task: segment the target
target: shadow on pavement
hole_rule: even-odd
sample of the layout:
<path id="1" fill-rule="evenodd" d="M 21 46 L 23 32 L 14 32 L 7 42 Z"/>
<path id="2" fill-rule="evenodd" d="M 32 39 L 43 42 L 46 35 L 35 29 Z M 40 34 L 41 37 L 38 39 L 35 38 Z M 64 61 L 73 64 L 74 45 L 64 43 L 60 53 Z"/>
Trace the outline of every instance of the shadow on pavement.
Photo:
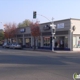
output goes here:
<path id="1" fill-rule="evenodd" d="M 68 56 L 54 56 L 53 58 L 45 56 L 26 56 L 12 55 L 0 55 L 0 63 L 4 63 L 13 64 L 32 64 L 45 65 L 70 65 L 65 62 L 71 62 L 80 64 L 80 58 L 76 57 L 72 58 L 74 57 L 68 57 L 70 56 L 66 57 Z M 64 62 L 63 63 L 63 61 L 64 61 Z"/>

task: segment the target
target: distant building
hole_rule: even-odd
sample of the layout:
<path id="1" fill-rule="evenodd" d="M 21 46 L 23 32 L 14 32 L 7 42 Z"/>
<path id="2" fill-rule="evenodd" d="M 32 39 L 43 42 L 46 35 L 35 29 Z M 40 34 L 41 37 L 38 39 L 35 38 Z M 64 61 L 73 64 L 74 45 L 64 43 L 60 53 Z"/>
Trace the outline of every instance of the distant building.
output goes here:
<path id="1" fill-rule="evenodd" d="M 54 21 L 54 23 L 56 26 L 55 41 L 55 50 L 61 50 L 59 49 L 68 50 L 79 50 L 80 48 L 80 19 L 69 18 L 71 19 L 66 19 L 62 20 Z M 45 49 L 51 49 L 52 45 L 52 39 L 51 35 L 52 37 L 51 32 L 51 30 L 49 26 L 51 23 L 52 22 L 47 22 L 49 23 L 44 23 L 40 24 L 41 35 L 36 42 L 38 44 L 38 48 Z M 31 32 L 29 27 L 23 27 L 18 29 L 17 37 L 17 41 L 23 45 L 26 45 L 27 48 L 31 48 L 34 44 L 34 40 L 32 36 L 31 37 Z M 63 48 L 61 48 L 61 43 L 63 44 Z M 45 27 L 46 26 L 48 27 Z"/>

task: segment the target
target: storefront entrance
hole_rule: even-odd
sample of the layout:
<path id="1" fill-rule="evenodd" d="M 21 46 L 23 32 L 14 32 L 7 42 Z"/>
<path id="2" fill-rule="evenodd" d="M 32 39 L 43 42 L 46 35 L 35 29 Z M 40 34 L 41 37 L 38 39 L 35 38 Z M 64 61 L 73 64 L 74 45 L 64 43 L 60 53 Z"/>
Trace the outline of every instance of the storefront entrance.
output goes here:
<path id="1" fill-rule="evenodd" d="M 57 38 L 56 36 L 55 43 L 55 48 L 63 49 L 68 47 L 68 38 L 64 36 L 58 36 Z"/>

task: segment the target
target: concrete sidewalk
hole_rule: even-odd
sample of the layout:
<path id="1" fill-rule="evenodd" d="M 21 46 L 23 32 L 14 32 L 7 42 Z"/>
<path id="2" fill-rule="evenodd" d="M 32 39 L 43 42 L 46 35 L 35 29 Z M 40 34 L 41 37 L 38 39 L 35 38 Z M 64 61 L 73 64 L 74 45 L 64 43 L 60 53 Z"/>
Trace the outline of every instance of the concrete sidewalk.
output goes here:
<path id="1" fill-rule="evenodd" d="M 25 48 L 22 50 L 34 51 L 47 52 L 52 52 L 51 50 L 43 49 L 38 49 L 34 50 L 30 48 Z M 80 53 L 80 51 L 64 51 L 60 50 L 59 52 L 59 50 L 55 50 L 54 52 L 53 50 L 53 53 Z"/>

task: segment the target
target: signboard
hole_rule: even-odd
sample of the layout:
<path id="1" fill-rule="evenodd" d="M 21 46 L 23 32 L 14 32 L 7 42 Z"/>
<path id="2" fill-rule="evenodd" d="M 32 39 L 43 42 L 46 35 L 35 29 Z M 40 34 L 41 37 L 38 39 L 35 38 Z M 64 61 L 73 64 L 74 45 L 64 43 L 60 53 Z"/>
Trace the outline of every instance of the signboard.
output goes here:
<path id="1" fill-rule="evenodd" d="M 46 25 L 42 28 L 45 30 L 50 30 L 50 26 L 48 25 Z"/>
<path id="2" fill-rule="evenodd" d="M 23 28 L 21 29 L 20 30 L 21 33 L 25 32 L 25 29 Z"/>
<path id="3" fill-rule="evenodd" d="M 59 23 L 58 25 L 57 23 L 57 28 L 60 29 L 60 28 L 64 28 L 64 23 Z"/>

